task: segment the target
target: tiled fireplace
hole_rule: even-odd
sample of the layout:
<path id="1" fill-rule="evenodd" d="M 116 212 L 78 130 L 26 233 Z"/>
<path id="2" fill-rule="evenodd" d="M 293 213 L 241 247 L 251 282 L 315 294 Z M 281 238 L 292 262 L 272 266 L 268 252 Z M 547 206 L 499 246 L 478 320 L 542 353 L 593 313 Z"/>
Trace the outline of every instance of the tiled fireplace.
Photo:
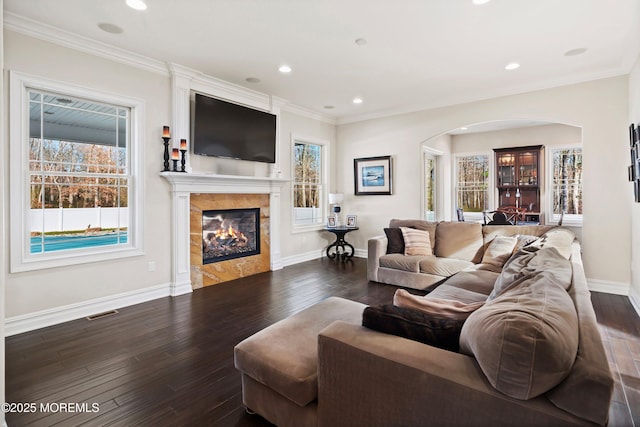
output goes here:
<path id="1" fill-rule="evenodd" d="M 194 289 L 244 277 L 270 270 L 270 231 L 269 214 L 270 194 L 244 194 L 192 193 L 190 197 L 190 278 Z"/>
<path id="2" fill-rule="evenodd" d="M 194 289 L 252 275 L 258 273 L 282 268 L 280 249 L 280 189 L 288 180 L 274 178 L 248 177 L 210 174 L 162 172 L 161 176 L 171 184 L 172 200 L 172 296 L 186 293 Z"/>

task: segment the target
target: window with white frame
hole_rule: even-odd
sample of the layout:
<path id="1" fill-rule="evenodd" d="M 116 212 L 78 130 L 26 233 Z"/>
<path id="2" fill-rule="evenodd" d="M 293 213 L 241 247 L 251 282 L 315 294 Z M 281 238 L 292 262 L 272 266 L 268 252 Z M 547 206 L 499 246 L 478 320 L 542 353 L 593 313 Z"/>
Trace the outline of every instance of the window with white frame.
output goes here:
<path id="1" fill-rule="evenodd" d="M 325 222 L 325 200 L 327 196 L 325 190 L 326 170 L 326 149 L 327 143 L 323 141 L 311 141 L 295 138 L 293 142 L 293 161 L 294 179 L 292 199 L 293 205 L 293 223 L 295 228 L 323 226 Z"/>
<path id="2" fill-rule="evenodd" d="M 12 111 L 20 112 L 11 123 L 11 184 L 12 234 L 12 271 L 21 271 L 102 260 L 141 254 L 141 214 L 140 191 L 134 182 L 141 169 L 140 138 L 134 131 L 142 113 L 143 106 L 140 101 L 124 99 L 12 72 L 10 100 Z"/>
<path id="3" fill-rule="evenodd" d="M 482 220 L 482 212 L 488 209 L 490 205 L 490 196 L 489 192 L 490 184 L 490 156 L 487 154 L 469 154 L 465 155 L 460 155 L 455 157 L 455 201 L 457 209 L 463 209 L 465 220 L 468 218 L 476 220 Z"/>
<path id="4" fill-rule="evenodd" d="M 549 222 L 554 223 L 558 222 L 562 216 L 564 225 L 582 225 L 583 193 L 582 184 L 583 176 L 582 148 L 578 146 L 567 147 L 557 148 L 551 147 L 549 150 L 549 162 L 550 167 L 549 188 Z"/>

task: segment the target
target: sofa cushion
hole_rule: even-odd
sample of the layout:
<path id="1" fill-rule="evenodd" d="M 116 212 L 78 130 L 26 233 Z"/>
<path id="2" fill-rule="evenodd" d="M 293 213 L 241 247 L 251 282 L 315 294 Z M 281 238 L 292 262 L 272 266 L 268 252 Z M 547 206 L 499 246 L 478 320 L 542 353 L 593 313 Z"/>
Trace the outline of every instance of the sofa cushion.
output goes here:
<path id="1" fill-rule="evenodd" d="M 408 227 L 429 232 L 430 237 L 430 241 L 432 249 L 432 253 L 435 253 L 436 230 L 438 223 L 436 222 L 431 222 L 423 220 L 411 219 L 404 220 L 398 219 L 391 219 L 389 225 L 390 228 Z"/>
<path id="2" fill-rule="evenodd" d="M 335 321 L 340 320 L 357 325 L 361 323 L 363 310 L 367 306 L 357 302 L 335 297 L 331 297 L 288 318 L 282 320 L 260 331 L 238 344 L 233 351 L 236 368 L 260 383 L 265 385 L 300 406 L 304 406 L 317 399 L 318 333 Z"/>
<path id="3" fill-rule="evenodd" d="M 575 239 L 575 235 L 568 229 L 558 227 L 549 231 L 543 235 L 541 244 L 543 248 L 547 248 L 551 247 L 556 248 L 563 257 L 568 260 L 571 256 L 572 244 Z"/>
<path id="4" fill-rule="evenodd" d="M 496 236 L 490 243 L 484 253 L 482 260 L 482 264 L 489 264 L 500 269 L 511 255 L 517 242 L 517 238 L 513 236 Z"/>
<path id="5" fill-rule="evenodd" d="M 494 283 L 499 275 L 497 273 L 489 271 L 477 271 L 462 271 L 449 278 L 425 297 L 429 298 L 452 299 L 466 303 L 481 302 L 485 301 L 494 288 Z"/>
<path id="6" fill-rule="evenodd" d="M 572 271 L 570 262 L 560 255 L 556 249 L 552 247 L 535 250 L 530 252 L 525 248 L 519 251 L 511 257 L 505 265 L 501 273 L 496 280 L 492 291 L 487 300 L 494 299 L 505 292 L 509 289 L 528 284 L 535 277 L 545 280 L 563 288 L 567 291 L 571 284 Z"/>
<path id="7" fill-rule="evenodd" d="M 453 258 L 476 263 L 480 261 L 482 254 L 483 242 L 482 225 L 478 223 L 458 222 L 440 222 L 436 229 L 436 241 L 434 254 L 438 257 L 447 258 Z"/>
<path id="8" fill-rule="evenodd" d="M 458 351 L 460 333 L 464 320 L 433 316 L 420 311 L 387 304 L 383 305 L 366 307 L 363 312 L 362 325 L 370 329 L 402 337 L 452 351 Z"/>
<path id="9" fill-rule="evenodd" d="M 432 255 L 429 233 L 427 231 L 415 229 L 407 227 L 400 227 L 404 241 L 405 248 L 404 253 L 406 255 L 418 255 L 425 256 Z"/>
<path id="10" fill-rule="evenodd" d="M 476 291 L 459 287 L 450 286 L 446 283 L 439 285 L 436 289 L 426 296 L 426 298 L 430 298 L 450 300 L 455 300 L 465 304 L 486 302 L 487 295 Z"/>
<path id="11" fill-rule="evenodd" d="M 578 345 L 578 321 L 574 303 L 564 287 L 570 286 L 560 282 L 571 279 L 571 267 L 567 266 L 568 274 L 563 273 L 552 281 L 543 266 L 529 274 L 515 286 L 506 286 L 482 307 L 470 315 L 463 327 L 460 339 L 460 351 L 474 356 L 488 380 L 496 389 L 511 397 L 524 400 L 534 398 L 559 384 L 570 372 L 576 357 Z M 567 262 L 554 249 L 549 249 L 544 257 L 548 260 L 554 258 Z M 539 255 L 540 251 L 533 254 L 530 260 Z M 552 262 L 538 264 L 549 266 Z"/>
<path id="12" fill-rule="evenodd" d="M 434 297 L 414 295 L 403 289 L 398 289 L 394 295 L 393 304 L 399 307 L 408 308 L 421 311 L 433 316 L 444 317 L 455 319 L 465 319 L 474 311 L 481 307 L 484 303 L 484 301 L 469 303 L 465 303 L 457 300 L 447 299 L 439 299 Z"/>
<path id="13" fill-rule="evenodd" d="M 408 256 L 401 254 L 387 254 L 389 255 L 384 255 L 379 258 L 379 263 L 380 267 L 393 269 L 417 273 L 420 271 L 420 262 L 426 257 L 420 256 Z"/>
<path id="14" fill-rule="evenodd" d="M 483 230 L 484 242 L 487 243 L 497 236 L 510 236 L 521 235 L 542 236 L 543 234 L 556 227 L 557 226 L 533 225 L 509 225 L 505 226 L 495 226 L 483 227 L 482 232 Z"/>
<path id="15" fill-rule="evenodd" d="M 400 228 L 384 228 L 384 231 L 387 238 L 387 248 L 386 253 L 388 254 L 397 253 L 404 254 L 404 239 Z"/>
<path id="16" fill-rule="evenodd" d="M 422 258 L 419 262 L 419 272 L 424 273 L 448 277 L 469 267 L 475 265 L 468 261 L 451 258 L 440 258 L 431 256 Z"/>

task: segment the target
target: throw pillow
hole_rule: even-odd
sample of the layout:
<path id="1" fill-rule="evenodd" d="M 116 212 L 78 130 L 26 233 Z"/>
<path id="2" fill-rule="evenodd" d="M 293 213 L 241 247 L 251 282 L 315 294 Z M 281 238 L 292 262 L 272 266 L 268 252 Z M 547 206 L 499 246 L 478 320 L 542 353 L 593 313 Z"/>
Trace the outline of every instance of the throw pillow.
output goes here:
<path id="1" fill-rule="evenodd" d="M 416 255 L 427 256 L 432 255 L 432 251 L 431 246 L 429 233 L 426 231 L 414 229 L 406 227 L 400 227 L 403 237 L 405 247 L 404 252 L 405 255 Z"/>
<path id="2" fill-rule="evenodd" d="M 510 259 L 495 284 L 494 290 L 483 307 L 471 314 L 463 326 L 460 338 L 460 351 L 474 356 L 492 386 L 503 393 L 517 399 L 531 399 L 555 387 L 568 375 L 575 360 L 578 348 L 578 318 L 574 304 L 567 291 L 571 285 L 571 264 L 560 255 L 555 248 L 543 248 L 536 252 L 529 253 L 521 251 Z"/>
<path id="3" fill-rule="evenodd" d="M 399 289 L 394 293 L 393 305 L 403 308 L 408 308 L 421 311 L 429 315 L 454 319 L 463 320 L 467 318 L 471 313 L 484 305 L 484 301 L 471 303 L 464 303 L 456 300 L 452 300 L 426 297 L 412 294 L 403 289 Z"/>
<path id="4" fill-rule="evenodd" d="M 397 307 L 388 303 L 388 305 L 366 307 L 363 312 L 362 325 L 370 329 L 385 333 L 402 337 L 444 349 L 457 352 L 459 348 L 459 338 L 464 320 L 430 316 L 420 311 Z"/>
<path id="5" fill-rule="evenodd" d="M 398 228 L 383 228 L 388 241 L 387 248 L 387 254 L 397 253 L 404 254 L 405 249 L 405 245 L 403 236 L 402 231 Z"/>
<path id="6" fill-rule="evenodd" d="M 572 250 L 572 244 L 575 239 L 574 233 L 569 230 L 562 228 L 556 228 L 549 231 L 542 236 L 542 247 L 547 248 L 551 247 L 556 248 L 563 257 L 568 260 L 570 259 Z"/>
<path id="7" fill-rule="evenodd" d="M 487 379 L 495 389 L 513 398 L 527 400 L 543 394 L 563 381 L 569 373 L 576 358 L 579 336 L 577 315 L 573 301 L 562 285 L 550 281 L 545 271 L 541 270 L 514 288 L 510 288 L 470 315 L 464 324 L 460 338 L 460 352 L 474 356 Z"/>
<path id="8" fill-rule="evenodd" d="M 482 259 L 482 264 L 489 264 L 496 267 L 501 268 L 511 255 L 517 242 L 517 238 L 514 236 L 496 236 L 490 243 L 485 252 Z"/>
<path id="9" fill-rule="evenodd" d="M 540 239 L 540 237 L 531 235 L 522 234 L 518 234 L 517 236 L 516 234 L 517 241 L 515 246 L 513 250 L 513 254 L 517 252 L 524 247 L 528 246 L 532 244 Z"/>

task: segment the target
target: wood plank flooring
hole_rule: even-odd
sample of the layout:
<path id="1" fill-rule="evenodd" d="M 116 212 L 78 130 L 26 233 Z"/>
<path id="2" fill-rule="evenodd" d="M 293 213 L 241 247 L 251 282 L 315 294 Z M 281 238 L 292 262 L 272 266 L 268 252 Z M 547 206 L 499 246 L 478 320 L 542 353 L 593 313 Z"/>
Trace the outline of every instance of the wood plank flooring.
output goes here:
<path id="1" fill-rule="evenodd" d="M 397 288 L 366 281 L 366 260 L 358 259 L 342 264 L 324 258 L 198 290 L 189 295 L 161 299 L 121 309 L 118 314 L 91 321 L 82 319 L 6 338 L 6 396 L 8 402 L 30 402 L 38 405 L 34 413 L 7 413 L 8 426 L 188 426 L 199 425 L 222 426 L 269 426 L 260 416 L 246 414 L 242 406 L 240 377 L 233 365 L 233 347 L 241 340 L 271 324 L 331 296 L 339 296 L 369 304 L 388 303 Z M 593 300 L 606 349 L 617 383 L 610 417 L 610 426 L 640 426 L 640 321 L 626 297 L 593 293 Z M 100 404 L 97 412 L 82 410 L 76 412 L 55 410 L 42 412 L 39 404 L 57 404 L 61 402 L 91 405 Z"/>

